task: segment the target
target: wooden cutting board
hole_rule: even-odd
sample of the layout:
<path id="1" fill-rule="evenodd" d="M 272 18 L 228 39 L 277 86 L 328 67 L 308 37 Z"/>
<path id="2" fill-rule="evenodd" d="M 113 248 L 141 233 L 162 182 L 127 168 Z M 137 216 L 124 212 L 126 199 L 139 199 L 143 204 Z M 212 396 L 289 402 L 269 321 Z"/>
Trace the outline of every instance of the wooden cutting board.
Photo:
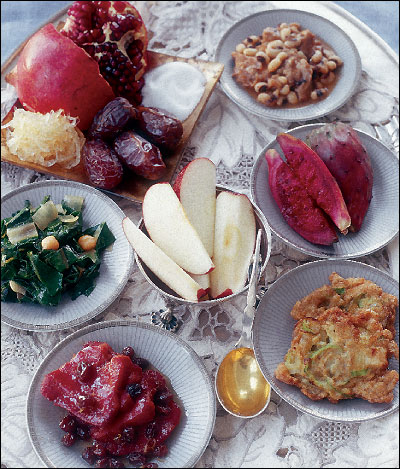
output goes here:
<path id="1" fill-rule="evenodd" d="M 164 159 L 167 169 L 165 176 L 157 181 L 147 180 L 130 172 L 126 171 L 122 182 L 111 192 L 138 202 L 142 202 L 146 190 L 156 182 L 171 182 L 181 159 L 183 151 L 197 122 L 223 71 L 223 64 L 179 57 L 148 51 L 148 70 L 169 62 L 178 61 L 185 62 L 198 68 L 204 75 L 206 79 L 205 89 L 202 97 L 193 112 L 183 123 L 183 135 L 179 144 L 174 153 Z M 56 164 L 50 167 L 44 167 L 40 165 L 20 160 L 17 156 L 11 154 L 6 144 L 6 129 L 1 129 L 1 161 L 46 174 L 80 182 L 90 184 L 84 170 L 82 162 L 74 168 L 66 169 Z M 2 67 L 2 83 L 4 83 L 5 77 L 13 68 L 26 42 L 25 41 Z M 12 119 L 13 113 L 12 111 L 3 119 L 2 126 Z"/>

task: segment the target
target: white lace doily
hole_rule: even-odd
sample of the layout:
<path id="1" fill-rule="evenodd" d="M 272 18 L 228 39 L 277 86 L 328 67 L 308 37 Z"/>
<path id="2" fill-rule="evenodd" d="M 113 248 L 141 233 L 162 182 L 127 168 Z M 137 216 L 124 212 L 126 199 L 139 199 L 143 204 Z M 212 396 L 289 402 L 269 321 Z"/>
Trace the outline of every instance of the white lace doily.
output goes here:
<path id="1" fill-rule="evenodd" d="M 337 24 L 350 35 L 360 51 L 363 69 L 362 79 L 354 96 L 344 107 L 324 119 L 330 121 L 337 119 L 348 122 L 378 138 L 398 154 L 398 58 L 370 29 L 330 2 L 137 2 L 147 26 L 154 33 L 149 44 L 150 48 L 167 54 L 211 60 L 221 36 L 233 23 L 257 11 L 275 8 L 294 8 L 307 10 L 326 17 Z M 213 436 L 208 447 L 196 467 L 361 467 L 398 467 L 398 413 L 375 421 L 357 424 L 323 422 L 295 410 L 272 392 L 271 404 L 263 414 L 253 419 L 240 419 L 232 417 L 219 406 Z M 294 122 L 289 125 L 256 117 L 247 113 L 231 102 L 218 86 L 200 119 L 184 152 L 181 167 L 195 157 L 208 157 L 218 165 L 218 182 L 225 185 L 248 193 L 251 170 L 255 156 L 278 132 L 299 125 Z M 42 467 L 29 441 L 26 428 L 25 401 L 33 372 L 47 353 L 73 330 L 47 333 L 33 333 L 21 331 L 2 325 L 2 463 L 7 467 Z M 214 373 L 221 359 L 240 336 L 241 318 L 246 299 L 243 295 L 236 299 L 211 308 L 178 306 L 175 311 L 184 323 L 178 332 L 203 359 L 210 373 Z M 136 267 L 121 296 L 97 319 L 134 318 L 148 323 L 150 312 L 165 306 L 164 299 L 151 288 Z M 289 248 L 274 237 L 271 256 L 264 282 L 269 285 L 288 270 L 312 259 Z M 2 195 L 21 185 L 49 177 L 2 163 Z M 389 259 L 389 249 L 383 249 L 359 260 L 389 272 L 398 259 L 398 253 Z M 134 222 L 140 221 L 140 207 L 128 200 L 112 197 Z"/>

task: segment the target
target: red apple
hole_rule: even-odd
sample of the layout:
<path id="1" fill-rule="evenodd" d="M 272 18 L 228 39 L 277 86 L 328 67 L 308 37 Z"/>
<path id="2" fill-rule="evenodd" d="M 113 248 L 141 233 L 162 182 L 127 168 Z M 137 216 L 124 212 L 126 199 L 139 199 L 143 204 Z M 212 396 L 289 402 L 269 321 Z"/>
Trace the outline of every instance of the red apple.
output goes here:
<path id="1" fill-rule="evenodd" d="M 206 158 L 197 158 L 185 166 L 178 175 L 174 185 L 174 189 L 179 199 L 190 222 L 197 232 L 210 257 L 213 257 L 214 241 L 215 215 L 216 193 L 216 169 L 214 163 L 210 160 Z"/>
<path id="2" fill-rule="evenodd" d="M 31 37 L 21 53 L 18 61 L 16 74 L 11 74 L 9 81 L 16 87 L 19 100 L 26 110 L 43 113 L 53 110 L 63 109 L 66 115 L 79 118 L 79 129 L 84 130 L 89 127 L 95 114 L 115 97 L 111 87 L 100 74 L 98 64 L 81 48 L 75 45 L 73 41 L 57 32 L 52 24 L 48 24 Z"/>
<path id="3" fill-rule="evenodd" d="M 196 302 L 205 295 L 205 291 L 181 268 L 144 234 L 140 229 L 136 227 L 130 219 L 126 217 L 122 221 L 123 230 L 129 242 L 143 262 L 150 268 L 159 279 L 183 298 L 191 301 Z"/>
<path id="4" fill-rule="evenodd" d="M 190 222 L 181 204 L 174 191 L 169 183 L 159 183 L 150 187 L 145 194 L 142 207 L 144 223 L 151 239 L 157 245 L 172 259 L 181 267 L 188 272 L 192 274 L 204 274 L 210 272 L 214 267 L 210 257 L 207 252 L 196 231 Z"/>

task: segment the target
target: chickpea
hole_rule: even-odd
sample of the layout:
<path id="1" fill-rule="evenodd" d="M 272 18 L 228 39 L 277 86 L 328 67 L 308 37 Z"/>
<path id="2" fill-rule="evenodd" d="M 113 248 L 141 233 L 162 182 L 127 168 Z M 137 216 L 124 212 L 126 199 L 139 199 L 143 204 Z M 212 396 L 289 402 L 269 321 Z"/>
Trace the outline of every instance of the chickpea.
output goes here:
<path id="1" fill-rule="evenodd" d="M 95 248 L 97 241 L 97 239 L 92 236 L 88 235 L 83 235 L 78 239 L 78 243 L 81 248 L 85 251 L 89 251 Z"/>
<path id="2" fill-rule="evenodd" d="M 43 249 L 46 250 L 58 250 L 59 248 L 59 243 L 57 239 L 52 235 L 50 236 L 48 236 L 42 239 L 41 244 Z"/>

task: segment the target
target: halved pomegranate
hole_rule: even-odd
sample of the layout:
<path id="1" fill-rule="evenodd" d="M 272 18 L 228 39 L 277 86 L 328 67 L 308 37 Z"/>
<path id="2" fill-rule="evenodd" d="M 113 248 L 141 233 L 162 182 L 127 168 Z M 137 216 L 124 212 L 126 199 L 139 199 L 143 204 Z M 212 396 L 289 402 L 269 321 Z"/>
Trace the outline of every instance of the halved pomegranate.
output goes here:
<path id="1" fill-rule="evenodd" d="M 7 81 L 16 87 L 19 100 L 25 109 L 36 112 L 45 113 L 62 109 L 68 115 L 79 118 L 78 126 L 82 131 L 88 128 L 98 110 L 102 108 L 115 97 L 112 89 L 99 72 L 99 66 L 85 51 L 75 45 L 71 40 L 57 32 L 51 23 L 42 28 L 30 38 L 20 55 L 15 71 L 7 76 Z"/>
<path id="2" fill-rule="evenodd" d="M 116 95 L 125 97 L 133 104 L 140 104 L 142 99 L 141 94 L 141 89 L 144 83 L 143 76 L 147 64 L 146 57 L 146 52 L 148 41 L 146 28 L 139 13 L 128 1 L 75 1 L 68 11 L 68 18 L 61 32 L 72 40 L 98 62 L 101 73 L 111 86 Z"/>

